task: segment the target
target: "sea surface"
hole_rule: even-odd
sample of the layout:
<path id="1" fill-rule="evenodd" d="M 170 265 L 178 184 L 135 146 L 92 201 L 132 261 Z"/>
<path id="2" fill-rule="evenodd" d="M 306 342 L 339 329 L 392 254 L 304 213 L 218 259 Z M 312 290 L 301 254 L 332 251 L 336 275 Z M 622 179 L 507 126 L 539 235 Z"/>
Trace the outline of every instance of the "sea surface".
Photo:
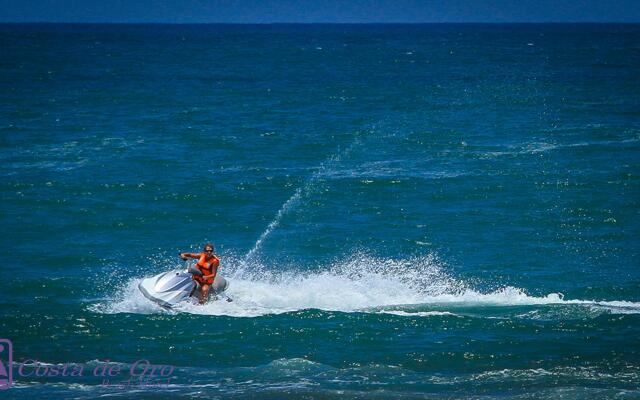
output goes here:
<path id="1" fill-rule="evenodd" d="M 187 398 L 258 399 L 640 399 L 640 25 L 36 25 L 0 25 L 0 337 L 13 341 L 13 364 L 8 364 L 8 345 L 3 345 L 0 360 L 13 374 L 13 387 L 0 392 L 1 399 Z M 169 312 L 146 300 L 136 288 L 141 279 L 183 266 L 178 251 L 198 252 L 207 241 L 214 242 L 233 302 L 213 301 L 203 307 L 186 303 Z"/>

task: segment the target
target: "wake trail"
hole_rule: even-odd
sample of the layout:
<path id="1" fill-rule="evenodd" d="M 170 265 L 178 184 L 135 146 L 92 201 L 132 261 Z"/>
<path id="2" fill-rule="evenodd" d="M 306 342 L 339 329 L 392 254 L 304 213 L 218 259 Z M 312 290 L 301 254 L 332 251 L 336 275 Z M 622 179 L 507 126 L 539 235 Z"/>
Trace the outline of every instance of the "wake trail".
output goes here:
<path id="1" fill-rule="evenodd" d="M 537 296 L 531 295 L 521 288 L 506 286 L 496 290 L 483 291 L 472 287 L 467 283 L 448 274 L 439 259 L 432 255 L 401 259 L 379 258 L 357 252 L 344 259 L 335 261 L 330 269 L 320 268 L 311 273 L 292 270 L 275 272 L 267 279 L 253 275 L 256 265 L 246 266 L 240 257 L 234 260 L 229 257 L 225 275 L 232 283 L 227 292 L 234 302 L 212 301 L 203 306 L 187 303 L 181 304 L 172 311 L 166 311 L 146 299 L 136 287 L 140 279 L 133 279 L 122 283 L 113 297 L 89 306 L 92 311 L 100 313 L 134 313 L 138 314 L 175 313 L 240 317 L 255 317 L 314 309 L 331 312 L 385 314 L 403 317 L 448 317 L 469 316 L 481 318 L 568 319 L 593 318 L 603 314 L 640 314 L 640 302 L 610 300 L 566 299 L 560 292 Z"/>

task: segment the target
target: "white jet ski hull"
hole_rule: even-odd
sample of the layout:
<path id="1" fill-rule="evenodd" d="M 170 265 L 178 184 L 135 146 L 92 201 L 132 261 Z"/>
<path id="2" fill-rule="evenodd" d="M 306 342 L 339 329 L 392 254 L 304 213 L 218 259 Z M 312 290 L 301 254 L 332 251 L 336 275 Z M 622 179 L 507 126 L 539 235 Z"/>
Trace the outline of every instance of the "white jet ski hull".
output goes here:
<path id="1" fill-rule="evenodd" d="M 143 279 L 138 286 L 139 289 L 145 297 L 163 307 L 167 308 L 171 308 L 181 302 L 198 296 L 196 282 L 192 279 L 192 275 L 186 270 L 180 269 L 162 273 L 155 276 Z M 222 276 L 218 274 L 215 279 L 211 287 L 210 293 L 214 296 L 221 293 L 226 290 L 229 284 Z"/>

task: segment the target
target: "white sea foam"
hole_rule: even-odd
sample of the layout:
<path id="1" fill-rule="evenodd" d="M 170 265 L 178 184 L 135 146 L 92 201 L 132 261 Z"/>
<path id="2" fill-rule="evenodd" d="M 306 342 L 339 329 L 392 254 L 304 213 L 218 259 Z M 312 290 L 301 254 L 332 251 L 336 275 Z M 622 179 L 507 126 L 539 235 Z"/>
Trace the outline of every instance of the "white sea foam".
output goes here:
<path id="1" fill-rule="evenodd" d="M 509 146 L 499 151 L 491 151 L 483 152 L 481 158 L 490 158 L 504 156 L 527 155 L 525 154 L 534 155 L 560 149 L 565 149 L 594 146 L 618 146 L 623 144 L 634 143 L 638 142 L 640 139 L 636 138 L 628 138 L 630 139 L 580 142 L 563 144 L 542 142 L 532 142 L 514 146 Z"/>
<path id="2" fill-rule="evenodd" d="M 234 301 L 212 301 L 203 306 L 187 303 L 181 304 L 173 311 L 165 311 L 145 298 L 136 287 L 141 278 L 132 279 L 120 286 L 112 298 L 92 305 L 92 311 L 104 313 L 139 313 L 184 312 L 196 314 L 241 317 L 252 317 L 311 309 L 345 312 L 391 313 L 410 316 L 434 316 L 436 312 L 457 314 L 456 310 L 462 307 L 489 307 L 555 305 L 576 305 L 600 309 L 605 312 L 623 314 L 640 313 L 640 303 L 625 301 L 605 301 L 566 299 L 559 293 L 551 293 L 544 296 L 531 296 L 521 288 L 507 287 L 492 291 L 480 291 L 446 273 L 438 259 L 434 255 L 397 260 L 372 257 L 365 254 L 357 253 L 324 269 L 317 268 L 309 272 L 303 272 L 291 269 L 277 273 L 267 266 L 245 263 L 227 258 L 221 272 L 231 282 L 227 293 Z"/>
<path id="3" fill-rule="evenodd" d="M 420 317 L 441 316 L 456 316 L 458 315 L 447 311 L 424 311 L 410 312 L 399 310 L 385 310 L 378 313 L 383 314 L 387 314 L 400 316 L 413 317 Z"/>

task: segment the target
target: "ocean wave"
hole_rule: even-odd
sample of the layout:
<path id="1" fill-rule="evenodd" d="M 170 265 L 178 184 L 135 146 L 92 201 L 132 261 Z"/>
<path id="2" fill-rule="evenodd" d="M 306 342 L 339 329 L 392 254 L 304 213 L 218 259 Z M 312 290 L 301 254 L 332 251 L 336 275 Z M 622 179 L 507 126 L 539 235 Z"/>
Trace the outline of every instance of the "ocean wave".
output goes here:
<path id="1" fill-rule="evenodd" d="M 423 311 L 409 312 L 401 310 L 384 310 L 378 312 L 381 314 L 387 314 L 400 316 L 413 317 L 420 317 L 441 316 L 460 316 L 451 312 L 445 311 Z"/>
<path id="2" fill-rule="evenodd" d="M 622 370 L 612 370 L 607 368 L 591 366 L 566 366 L 520 369 L 516 368 L 492 369 L 457 374 L 421 372 L 390 364 L 366 363 L 359 365 L 338 367 L 302 358 L 278 358 L 265 364 L 251 366 L 206 368 L 198 367 L 180 367 L 171 379 L 143 381 L 128 381 L 127 376 L 108 382 L 96 377 L 80 382 L 58 377 L 46 380 L 15 380 L 13 389 L 19 390 L 18 394 L 34 393 L 38 396 L 48 390 L 48 395 L 81 398 L 107 397 L 146 393 L 153 394 L 191 395 L 196 391 L 208 394 L 242 395 L 264 393 L 279 393 L 312 391 L 316 393 L 328 393 L 338 390 L 342 393 L 359 393 L 363 390 L 383 389 L 389 398 L 396 398 L 419 391 L 435 391 L 440 397 L 453 389 L 457 394 L 490 390 L 496 393 L 509 390 L 514 395 L 512 384 L 516 384 L 528 393 L 545 392 L 555 393 L 575 389 L 583 393 L 592 385 L 608 385 L 607 393 L 625 392 L 629 394 L 638 394 L 638 389 L 632 385 L 640 376 L 640 372 L 635 365 Z M 125 367 L 131 364 L 121 364 Z"/>
<path id="3" fill-rule="evenodd" d="M 557 143 L 539 142 L 532 142 L 519 145 L 509 146 L 501 150 L 480 152 L 481 158 L 492 158 L 504 156 L 529 155 L 533 155 L 558 150 L 574 148 L 597 146 L 612 146 L 625 145 L 631 143 L 636 143 L 640 141 L 640 138 L 631 138 L 619 140 L 609 140 L 569 143 L 561 144 Z"/>
<path id="4" fill-rule="evenodd" d="M 47 170 L 61 172 L 66 172 L 87 166 L 92 161 L 109 151 L 119 151 L 139 147 L 145 142 L 141 138 L 128 138 L 88 136 L 77 140 L 60 143 L 36 144 L 32 146 L 19 148 L 8 151 L 0 151 L 0 158 L 3 162 L 3 169 L 7 171 L 6 175 L 14 175 L 25 170 Z"/>
<path id="5" fill-rule="evenodd" d="M 468 173 L 459 171 L 435 170 L 428 170 L 423 166 L 403 160 L 404 163 L 391 164 L 387 162 L 371 162 L 360 165 L 350 169 L 337 169 L 324 173 L 320 178 L 333 180 L 356 179 L 413 179 L 436 180 L 454 178 L 468 175 Z"/>
<path id="6" fill-rule="evenodd" d="M 529 381 L 546 380 L 552 377 L 556 379 L 577 379 L 603 382 L 608 380 L 619 381 L 632 381 L 637 380 L 640 376 L 640 370 L 636 367 L 631 367 L 625 371 L 608 371 L 595 367 L 585 367 L 581 366 L 575 367 L 562 366 L 548 369 L 541 368 L 531 369 L 507 369 L 488 371 L 473 374 L 469 379 L 487 383 L 493 381 L 500 383 L 510 380 L 522 382 Z"/>

